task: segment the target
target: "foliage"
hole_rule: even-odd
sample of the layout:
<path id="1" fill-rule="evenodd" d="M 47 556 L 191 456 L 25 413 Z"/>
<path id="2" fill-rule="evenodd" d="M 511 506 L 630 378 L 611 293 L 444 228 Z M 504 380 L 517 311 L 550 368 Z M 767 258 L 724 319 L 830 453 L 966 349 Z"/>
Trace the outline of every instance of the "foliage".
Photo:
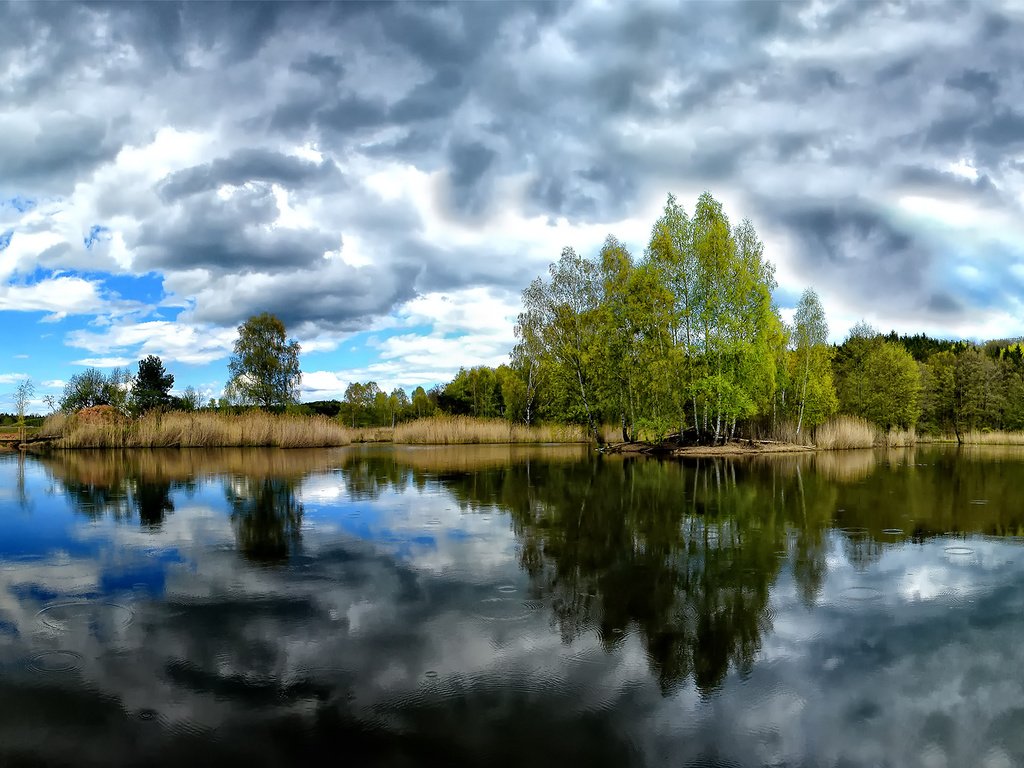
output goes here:
<path id="1" fill-rule="evenodd" d="M 73 375 L 65 385 L 60 402 L 60 409 L 66 413 L 70 413 L 91 407 L 105 405 L 111 406 L 123 413 L 127 411 L 132 382 L 132 378 L 128 371 L 120 368 L 115 368 L 107 375 L 95 368 L 88 368 L 84 371 Z"/>
<path id="2" fill-rule="evenodd" d="M 157 408 L 166 408 L 170 405 L 172 400 L 170 392 L 174 382 L 174 376 L 166 371 L 162 361 L 158 356 L 150 355 L 138 362 L 138 372 L 135 377 L 131 395 L 132 407 L 135 413 L 141 414 Z"/>
<path id="3" fill-rule="evenodd" d="M 278 318 L 268 313 L 263 313 L 250 318 L 238 328 L 238 335 L 229 365 L 230 378 L 226 390 L 231 393 L 231 399 L 244 404 L 251 404 L 266 408 L 282 406 L 297 402 L 301 377 L 298 357 L 301 346 L 294 340 L 287 340 L 285 326 Z"/>
<path id="4" fill-rule="evenodd" d="M 797 368 L 793 378 L 799 382 L 800 390 L 796 433 L 799 435 L 804 422 L 805 410 L 808 417 L 808 426 L 812 427 L 823 422 L 836 411 L 837 401 L 831 379 L 830 356 L 827 347 L 828 328 L 824 310 L 814 289 L 807 288 L 803 293 L 796 307 L 793 333 Z"/>
<path id="5" fill-rule="evenodd" d="M 739 423 L 768 408 L 775 395 L 778 351 L 784 330 L 770 296 L 775 284 L 773 267 L 764 258 L 764 249 L 749 220 L 733 228 L 718 201 L 706 192 L 698 200 L 692 219 L 670 195 L 661 218 L 656 222 L 645 255 L 637 261 L 617 239 L 609 236 L 595 262 L 566 247 L 546 278 L 538 278 L 523 292 L 523 308 L 516 327 L 517 344 L 512 356 L 529 405 L 529 419 L 535 412 L 549 418 L 584 423 L 596 439 L 600 422 L 620 422 L 624 439 L 635 436 L 641 428 L 656 435 L 689 432 L 710 443 L 735 434 Z"/>
<path id="6" fill-rule="evenodd" d="M 865 386 L 862 403 L 862 412 L 853 415 L 860 415 L 888 431 L 891 427 L 908 428 L 915 425 L 918 415 L 918 399 L 920 387 L 920 378 L 917 365 L 912 356 L 903 347 L 887 341 L 882 341 L 872 346 L 865 356 L 863 376 Z"/>

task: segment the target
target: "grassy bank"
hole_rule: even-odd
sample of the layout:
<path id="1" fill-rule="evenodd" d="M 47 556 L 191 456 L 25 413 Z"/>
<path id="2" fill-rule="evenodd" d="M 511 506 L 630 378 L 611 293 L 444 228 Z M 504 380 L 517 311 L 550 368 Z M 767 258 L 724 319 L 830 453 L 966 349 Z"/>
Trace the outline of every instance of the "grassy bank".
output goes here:
<path id="1" fill-rule="evenodd" d="M 57 415 L 51 417 L 42 425 L 41 434 L 56 437 L 55 446 L 61 448 L 252 447 L 306 448 L 343 446 L 352 443 L 350 431 L 329 418 L 280 415 L 254 411 L 238 415 L 224 415 L 210 412 L 149 414 L 133 421 L 113 414 L 105 414 L 100 418 L 90 418 L 83 413 L 71 416 Z"/>
<path id="2" fill-rule="evenodd" d="M 393 437 L 394 443 L 443 445 L 502 443 L 587 443 L 589 439 L 584 429 L 577 425 L 558 425 L 530 426 L 515 424 L 499 419 L 478 419 L 461 416 L 449 417 L 431 417 L 401 424 L 395 427 Z"/>

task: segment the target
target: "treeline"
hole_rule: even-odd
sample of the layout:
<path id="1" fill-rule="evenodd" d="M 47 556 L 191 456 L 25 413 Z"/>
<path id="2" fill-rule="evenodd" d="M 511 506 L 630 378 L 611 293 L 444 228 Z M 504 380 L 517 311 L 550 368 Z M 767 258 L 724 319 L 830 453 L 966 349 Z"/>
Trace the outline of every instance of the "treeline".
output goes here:
<path id="1" fill-rule="evenodd" d="M 510 365 L 491 371 L 465 371 L 443 391 L 466 394 L 469 380 L 478 383 L 471 400 L 477 409 L 528 422 L 537 419 L 585 423 L 597 439 L 599 423 L 620 423 L 623 439 L 677 437 L 685 442 L 712 443 L 734 436 L 781 434 L 807 441 L 817 426 L 841 413 L 865 418 L 885 431 L 900 429 L 961 436 L 972 430 L 1024 430 L 1024 351 L 1016 339 L 982 343 L 880 333 L 863 322 L 854 327 L 843 344 L 829 345 L 826 315 L 814 290 L 804 290 L 791 323 L 785 323 L 773 301 L 774 270 L 750 221 L 732 225 L 719 202 L 709 193 L 700 195 L 690 216 L 670 194 L 643 253 L 636 256 L 610 235 L 595 258 L 582 257 L 570 248 L 525 290 Z"/>

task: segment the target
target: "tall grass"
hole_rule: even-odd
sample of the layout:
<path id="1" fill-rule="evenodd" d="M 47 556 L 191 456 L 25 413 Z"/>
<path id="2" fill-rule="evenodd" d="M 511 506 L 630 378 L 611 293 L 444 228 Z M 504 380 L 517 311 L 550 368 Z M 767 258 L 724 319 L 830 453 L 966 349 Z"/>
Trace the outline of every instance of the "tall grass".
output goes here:
<path id="1" fill-rule="evenodd" d="M 818 449 L 829 450 L 842 450 L 860 448 L 871 448 L 875 441 L 875 427 L 869 422 L 862 418 L 850 416 L 838 416 L 820 425 L 815 429 L 814 438 L 814 444 Z"/>
<path id="2" fill-rule="evenodd" d="M 965 433 L 961 436 L 963 444 L 978 445 L 1024 445 L 1024 432 L 984 431 L 976 430 L 972 430 Z M 955 436 L 951 439 L 955 440 Z"/>
<path id="3" fill-rule="evenodd" d="M 401 424 L 395 427 L 393 438 L 394 443 L 444 445 L 494 443 L 581 443 L 590 442 L 585 428 L 575 425 L 557 425 L 529 426 L 511 423 L 501 419 L 484 419 L 456 416 L 452 417 L 432 417 Z"/>
<path id="4" fill-rule="evenodd" d="M 167 447 L 271 447 L 294 448 L 343 446 L 352 443 L 350 432 L 331 419 L 324 417 L 277 415 L 254 411 L 237 415 L 227 415 L 208 412 L 185 413 L 177 412 L 148 414 L 136 420 L 114 417 L 102 420 L 86 420 L 71 416 L 60 422 L 54 416 L 44 424 L 43 430 L 53 436 L 59 435 L 56 445 L 61 448 L 144 448 Z"/>
<path id="5" fill-rule="evenodd" d="M 886 447 L 904 447 L 916 445 L 918 441 L 916 430 L 912 427 L 906 430 L 895 428 L 890 429 L 887 433 L 880 430 L 879 435 L 879 443 Z"/>

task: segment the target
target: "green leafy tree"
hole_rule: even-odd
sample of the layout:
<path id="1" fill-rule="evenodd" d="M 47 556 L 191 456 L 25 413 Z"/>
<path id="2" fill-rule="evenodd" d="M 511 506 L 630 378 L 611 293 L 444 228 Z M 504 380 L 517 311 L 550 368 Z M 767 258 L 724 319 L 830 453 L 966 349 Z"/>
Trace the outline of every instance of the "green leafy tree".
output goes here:
<path id="1" fill-rule="evenodd" d="M 810 398 L 809 426 L 814 426 L 823 421 L 834 412 L 837 404 L 831 377 L 831 359 L 827 346 L 828 328 L 824 310 L 815 291 L 809 288 L 803 292 L 796 309 L 793 336 L 798 368 L 796 375 L 800 388 L 796 435 L 800 434 Z"/>
<path id="2" fill-rule="evenodd" d="M 252 404 L 265 408 L 284 406 L 298 401 L 301 373 L 298 357 L 301 348 L 297 341 L 287 339 L 285 326 L 278 318 L 268 313 L 263 313 L 250 318 L 237 328 L 239 333 L 229 365 L 230 377 L 228 387 L 238 401 L 244 404 Z"/>
<path id="3" fill-rule="evenodd" d="M 922 423 L 928 430 L 940 433 L 958 432 L 956 398 L 956 376 L 957 358 L 951 350 L 932 353 L 921 367 L 922 389 Z"/>
<path id="4" fill-rule="evenodd" d="M 601 301 L 601 287 L 596 264 L 580 256 L 571 248 L 565 248 L 559 261 L 550 266 L 548 279 L 536 278 L 523 293 L 524 311 L 520 316 L 520 324 L 529 324 L 522 332 L 538 340 L 543 358 L 564 398 L 570 417 L 584 421 L 596 441 L 601 442 L 597 427 L 596 392 L 598 339 L 600 331 L 595 315 Z"/>
<path id="5" fill-rule="evenodd" d="M 836 351 L 834 362 L 835 381 L 840 410 L 844 413 L 863 416 L 866 408 L 866 400 L 870 392 L 870 383 L 867 376 L 866 363 L 869 355 L 883 341 L 878 331 L 864 321 L 860 321 L 852 327 L 845 341 Z"/>
<path id="6" fill-rule="evenodd" d="M 420 418 L 428 416 L 432 414 L 434 409 L 433 404 L 422 386 L 417 386 L 413 392 L 411 407 L 416 418 Z"/>
<path id="7" fill-rule="evenodd" d="M 172 400 L 173 405 L 180 410 L 187 412 L 193 412 L 200 409 L 202 402 L 202 397 L 192 385 L 186 387 L 180 396 Z"/>
<path id="8" fill-rule="evenodd" d="M 864 396 L 862 416 L 887 430 L 893 427 L 908 428 L 914 426 L 919 415 L 918 402 L 920 387 L 920 375 L 917 364 L 912 355 L 900 345 L 882 341 L 870 349 L 865 359 L 865 378 L 866 392 Z"/>
<path id="9" fill-rule="evenodd" d="M 964 432 L 990 427 L 997 421 L 1002 399 L 998 386 L 998 372 L 996 362 L 976 347 L 971 347 L 964 350 L 958 357 L 954 373 L 955 429 L 958 439 L 962 439 Z"/>
<path id="10" fill-rule="evenodd" d="M 95 406 L 110 405 L 123 413 L 127 410 L 128 398 L 132 383 L 132 378 L 128 371 L 120 368 L 114 368 L 107 376 L 95 368 L 87 368 L 86 370 L 72 376 L 65 385 L 60 402 L 61 410 L 68 413 Z"/>
<path id="11" fill-rule="evenodd" d="M 154 355 L 150 355 L 138 362 L 138 372 L 135 378 L 132 389 L 132 404 L 135 412 L 142 413 L 159 408 L 165 408 L 171 404 L 172 400 L 170 392 L 174 382 L 174 376 L 166 371 L 160 358 Z"/>

